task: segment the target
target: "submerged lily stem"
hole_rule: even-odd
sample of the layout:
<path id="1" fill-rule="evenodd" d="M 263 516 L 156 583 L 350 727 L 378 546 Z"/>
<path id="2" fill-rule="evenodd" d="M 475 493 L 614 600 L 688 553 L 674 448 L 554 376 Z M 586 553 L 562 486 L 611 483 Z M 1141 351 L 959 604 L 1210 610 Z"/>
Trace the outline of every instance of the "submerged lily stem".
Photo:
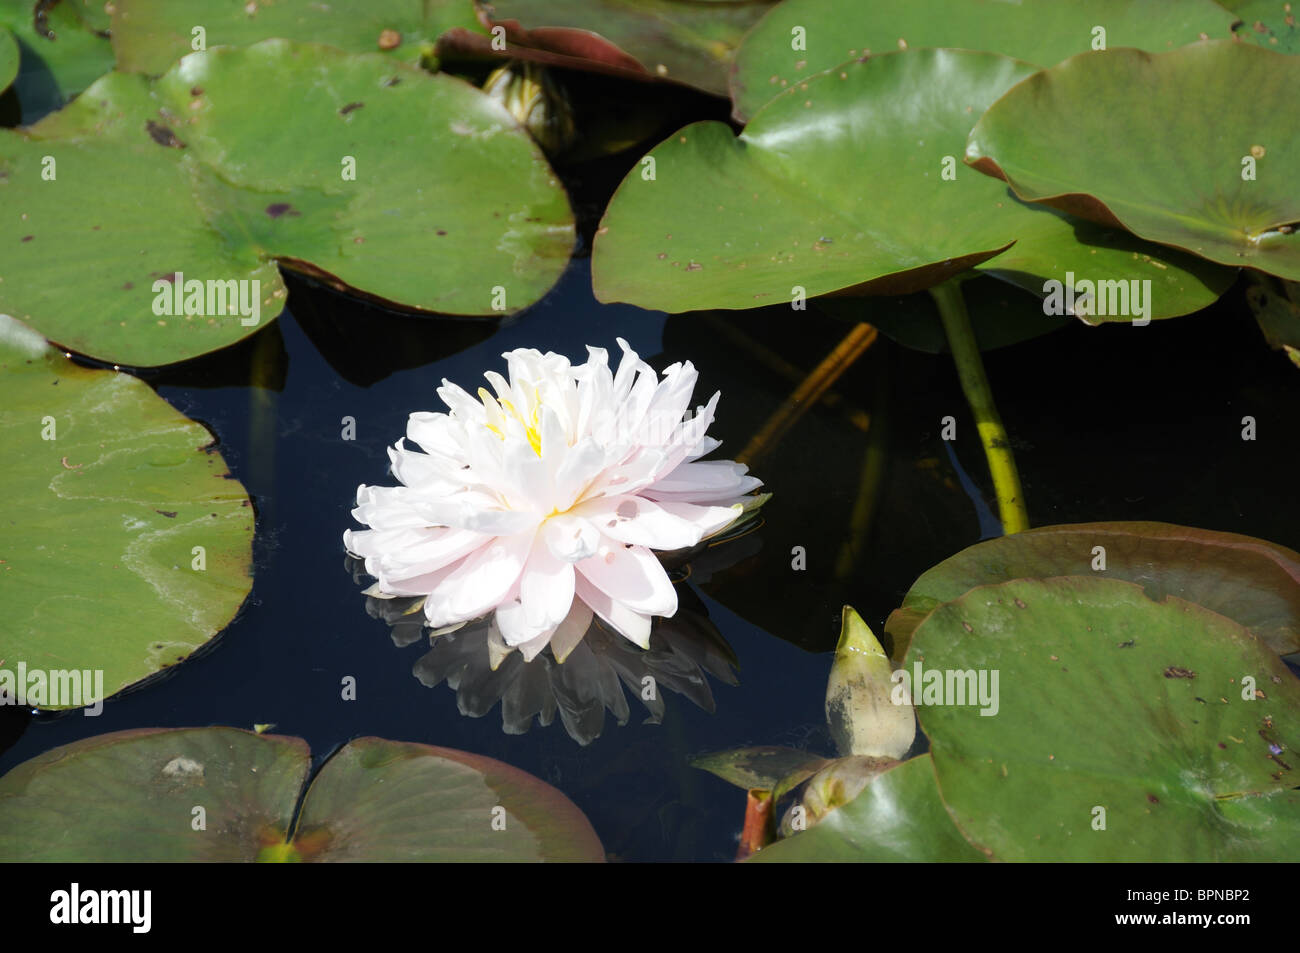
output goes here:
<path id="1" fill-rule="evenodd" d="M 938 308 L 963 391 L 974 415 L 991 474 L 1004 533 L 1009 535 L 1028 529 L 1029 523 L 1019 476 L 1006 431 L 995 404 L 979 350 L 964 302 L 959 279 L 954 278 L 928 289 Z"/>
<path id="2" fill-rule="evenodd" d="M 866 323 L 857 323 L 826 357 L 809 373 L 736 457 L 737 462 L 752 465 L 754 461 L 776 445 L 803 415 L 815 405 L 872 344 L 877 336 L 876 327 Z"/>
<path id="3" fill-rule="evenodd" d="M 855 502 L 850 516 L 849 529 L 836 560 L 835 579 L 843 580 L 851 579 L 867 546 L 878 502 L 889 464 L 889 404 L 891 388 L 890 360 L 878 362 L 873 378 L 874 392 L 870 406 L 870 423 Z"/>

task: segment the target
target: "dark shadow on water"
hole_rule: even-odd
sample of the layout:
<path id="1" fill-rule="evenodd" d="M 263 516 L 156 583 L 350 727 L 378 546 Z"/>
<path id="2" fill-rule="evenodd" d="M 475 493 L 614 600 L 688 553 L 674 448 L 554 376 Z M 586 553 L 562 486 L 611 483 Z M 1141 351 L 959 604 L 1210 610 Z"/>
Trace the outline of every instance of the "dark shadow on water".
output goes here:
<path id="1" fill-rule="evenodd" d="M 397 312 L 372 303 L 361 302 L 310 279 L 286 274 L 285 278 L 295 319 L 319 352 L 343 379 L 359 387 L 367 387 L 396 372 L 431 364 L 489 339 L 503 319 L 490 317 L 462 318 Z"/>

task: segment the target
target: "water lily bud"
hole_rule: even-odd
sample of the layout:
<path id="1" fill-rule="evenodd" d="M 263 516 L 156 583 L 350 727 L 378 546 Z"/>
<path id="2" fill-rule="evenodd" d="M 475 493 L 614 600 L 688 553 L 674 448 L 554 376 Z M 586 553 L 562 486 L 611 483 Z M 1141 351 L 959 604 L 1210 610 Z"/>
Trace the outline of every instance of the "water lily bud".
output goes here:
<path id="1" fill-rule="evenodd" d="M 910 703 L 896 704 L 894 698 L 896 684 L 891 680 L 892 666 L 876 637 L 854 609 L 845 605 L 842 617 L 842 630 L 828 684 L 825 709 L 832 735 L 840 754 L 892 758 L 901 758 L 910 747 L 915 737 L 916 727 L 913 707 Z"/>
<path id="2" fill-rule="evenodd" d="M 552 154 L 561 152 L 574 142 L 576 132 L 572 107 L 565 92 L 545 68 L 528 62 L 515 62 L 494 71 L 485 82 L 483 90 L 489 97 L 504 105 L 546 152 Z"/>

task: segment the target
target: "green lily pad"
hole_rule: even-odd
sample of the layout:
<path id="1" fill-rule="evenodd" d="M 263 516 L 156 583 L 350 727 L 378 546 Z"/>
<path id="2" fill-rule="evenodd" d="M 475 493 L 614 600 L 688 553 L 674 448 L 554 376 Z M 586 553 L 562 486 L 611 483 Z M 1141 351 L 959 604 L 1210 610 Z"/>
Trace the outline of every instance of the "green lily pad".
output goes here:
<path id="1" fill-rule="evenodd" d="M 723 97 L 728 94 L 727 72 L 744 35 L 777 0 L 540 0 L 494 0 L 490 5 L 493 22 L 505 28 L 509 54 L 547 64 L 638 77 L 654 77 L 694 87 Z M 492 52 L 486 40 L 459 30 L 448 32 L 439 48 L 473 56 Z"/>
<path id="2" fill-rule="evenodd" d="M 0 431 L 6 451 L 7 535 L 0 557 L 6 586 L 3 667 L 11 671 L 102 671 L 102 692 L 85 687 L 94 677 L 80 679 L 79 697 L 28 698 L 41 708 L 83 707 L 184 660 L 228 624 L 250 590 L 254 515 L 245 490 L 229 474 L 208 430 L 173 409 L 144 383 L 126 374 L 80 367 L 48 347 L 36 334 L 8 317 L 0 317 Z"/>
<path id="3" fill-rule="evenodd" d="M 235 342 L 273 318 L 285 303 L 276 263 L 404 308 L 458 314 L 500 315 L 529 306 L 548 290 L 565 267 L 574 238 L 567 197 L 536 146 L 501 107 L 459 80 L 418 70 L 376 54 L 350 55 L 322 46 L 269 40 L 251 47 L 192 54 L 158 80 L 111 73 L 68 108 L 25 132 L 0 131 L 0 189 L 19 224 L 9 229 L 0 268 L 0 307 L 66 347 L 118 364 L 155 365 L 186 359 Z M 213 284 L 240 280 L 249 307 L 230 315 L 213 295 Z M 194 313 L 188 314 L 177 276 L 195 284 Z M 43 179 L 47 155 L 57 161 L 57 180 Z M 354 159 L 355 179 L 344 177 Z"/>
<path id="4" fill-rule="evenodd" d="M 1207 862 L 1289 860 L 1300 846 L 1300 798 L 1293 775 L 1294 750 L 1300 743 L 1300 683 L 1266 645 L 1230 619 L 1171 595 L 1157 602 L 1137 584 L 1071 575 L 1047 580 L 1021 579 L 976 589 L 934 610 L 918 627 L 904 668 L 922 667 L 922 682 L 911 685 L 921 723 L 931 743 L 940 796 L 966 838 L 998 860 Z M 995 713 L 952 697 L 932 696 L 929 675 L 968 672 L 993 686 Z"/>
<path id="5" fill-rule="evenodd" d="M 386 51 L 394 59 L 415 64 L 432 55 L 435 41 L 444 32 L 456 27 L 486 34 L 471 0 L 332 0 L 327 4 L 309 0 L 261 0 L 251 3 L 241 0 L 116 0 L 111 25 L 112 41 L 119 70 L 157 75 L 169 69 L 177 59 L 194 51 L 195 27 L 202 27 L 205 47 L 250 45 L 271 38 L 326 44 L 351 53 Z"/>
<path id="6" fill-rule="evenodd" d="M 493 759 L 441 747 L 364 738 L 352 742 L 329 760 L 309 787 L 295 836 L 297 841 L 321 841 L 320 852 L 310 859 L 325 861 L 604 861 L 604 850 L 584 814 L 559 791 L 531 775 Z M 493 810 L 504 807 L 504 831 L 492 827 Z"/>
<path id="7" fill-rule="evenodd" d="M 30 123 L 59 108 L 113 68 L 113 52 L 108 38 L 98 33 L 85 17 L 86 7 L 78 3 L 37 4 L 31 0 L 0 0 L 0 25 L 10 30 L 18 42 L 20 53 L 19 71 L 14 86 L 19 100 L 24 122 Z"/>
<path id="8" fill-rule="evenodd" d="M 895 658 L 901 658 L 918 624 L 941 604 L 957 599 L 975 587 L 1023 578 L 1044 579 L 1057 576 L 1092 574 L 1137 583 L 1155 600 L 1170 595 L 1201 605 L 1247 628 L 1281 655 L 1300 650 L 1300 553 L 1263 540 L 1236 534 L 1151 522 L 1105 522 L 1044 527 L 976 544 L 940 563 L 919 577 L 884 627 L 892 638 Z M 1093 570 L 1100 555 L 1104 557 L 1104 570 Z"/>
<path id="9" fill-rule="evenodd" d="M 844 290 L 882 294 L 919 291 L 974 266 L 1042 294 L 1047 280 L 1152 281 L 1138 286 L 1153 318 L 1187 313 L 1211 303 L 1231 282 L 1231 274 L 1184 256 L 1176 261 L 1149 244 L 1099 234 L 1068 215 L 1017 201 L 1003 185 L 962 168 L 959 159 L 972 118 L 1035 68 L 997 54 L 948 50 L 914 50 L 855 61 L 808 80 L 763 108 L 738 138 L 721 122 L 696 123 L 672 136 L 653 151 L 654 179 L 645 158 L 621 184 L 606 213 L 594 245 L 593 278 L 597 298 L 672 312 L 712 308 L 737 309 L 788 302 L 800 287 L 808 297 Z M 1101 320 L 1132 320 L 1128 315 L 1110 313 Z"/>
<path id="10" fill-rule="evenodd" d="M 1204 34 L 1214 38 L 1227 37 L 1236 18 L 1211 0 L 1181 0 L 1175 5 L 1158 0 L 962 0 L 787 0 L 765 17 L 746 38 L 737 55 L 731 88 L 738 118 L 749 116 L 788 86 L 853 57 L 895 50 L 905 44 L 908 48 L 947 47 L 996 52 L 1046 67 L 1094 47 L 1096 27 L 1104 27 L 1106 48 L 1129 47 L 1158 52 L 1198 40 Z M 795 29 L 802 27 L 804 49 L 797 49 Z"/>
<path id="11" fill-rule="evenodd" d="M 5 91 L 17 76 L 19 65 L 19 49 L 13 34 L 0 25 L 0 92 Z"/>
<path id="12" fill-rule="evenodd" d="M 774 843 L 749 858 L 750 862 L 979 862 L 985 858 L 965 840 L 950 819 L 940 799 L 930 756 L 926 754 L 898 764 L 875 777 L 855 799 L 825 815 L 816 825 Z"/>
<path id="13" fill-rule="evenodd" d="M 1246 289 L 1246 299 L 1270 347 L 1285 352 L 1293 363 L 1300 365 L 1300 283 L 1284 281 L 1256 272 L 1250 272 L 1250 283 Z"/>
<path id="14" fill-rule="evenodd" d="M 1027 79 L 992 106 L 971 131 L 965 159 L 975 167 L 1003 179 L 1024 199 L 1045 202 L 1103 223 L 1120 224 L 1137 235 L 1227 265 L 1246 265 L 1293 280 L 1300 279 L 1300 192 L 1300 128 L 1291 120 L 1293 92 L 1300 84 L 1300 60 L 1235 41 L 1200 43 L 1155 56 L 1128 49 L 1081 55 Z M 1215 117 L 1214 122 L 1188 122 L 1188 116 Z M 1115 129 L 1142 130 L 1132 135 L 1115 135 Z"/>
<path id="15" fill-rule="evenodd" d="M 114 0 L 59 0 L 64 3 L 70 3 L 80 20 L 92 31 L 102 35 L 108 35 L 111 29 L 112 15 L 117 6 Z"/>
<path id="16" fill-rule="evenodd" d="M 1279 52 L 1290 54 L 1300 53 L 1300 33 L 1297 29 L 1295 5 L 1289 0 L 1237 0 L 1237 2 L 1223 4 L 1241 18 L 1242 22 L 1234 31 L 1242 39 Z"/>
<path id="17" fill-rule="evenodd" d="M 707 771 L 744 790 L 758 789 L 773 790 L 795 774 L 803 781 L 831 761 L 803 750 L 774 746 L 758 746 L 703 755 L 691 760 L 691 766 Z M 800 782 L 795 781 L 785 786 L 790 787 Z"/>
<path id="18" fill-rule="evenodd" d="M 531 775 L 492 759 L 444 748 L 365 737 L 351 742 L 329 758 L 308 787 L 296 826 L 290 827 L 311 764 L 308 746 L 300 739 L 220 727 L 124 731 L 95 737 L 60 747 L 21 764 L 0 779 L 0 855 L 10 860 L 88 862 L 283 861 L 603 861 L 601 845 L 583 813 L 557 790 Z"/>

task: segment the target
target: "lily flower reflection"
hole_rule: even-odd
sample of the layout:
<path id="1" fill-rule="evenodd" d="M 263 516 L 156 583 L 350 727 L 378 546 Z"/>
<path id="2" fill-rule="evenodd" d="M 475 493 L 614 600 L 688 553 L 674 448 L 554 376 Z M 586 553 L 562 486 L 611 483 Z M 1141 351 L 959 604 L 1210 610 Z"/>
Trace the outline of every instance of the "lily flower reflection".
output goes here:
<path id="1" fill-rule="evenodd" d="M 707 675 L 736 686 L 736 655 L 708 617 L 705 608 L 692 589 L 682 589 L 678 612 L 671 618 L 655 618 L 646 649 L 636 646 L 595 618 L 567 644 L 567 653 L 558 656 L 555 640 L 531 658 L 505 644 L 492 615 L 430 637 L 431 649 L 415 662 L 412 673 L 429 688 L 444 684 L 456 692 L 459 711 L 468 717 L 483 717 L 500 702 L 504 732 L 517 735 L 528 731 L 534 718 L 542 727 L 552 724 L 557 713 L 569 736 L 584 746 L 602 734 L 607 711 L 623 726 L 633 713 L 625 689 L 647 710 L 647 723 L 660 723 L 665 712 L 665 691 L 682 695 L 707 712 L 716 710 Z M 420 598 L 379 598 L 367 596 L 367 613 L 388 623 L 394 643 L 402 648 L 419 640 L 427 628 Z"/>

